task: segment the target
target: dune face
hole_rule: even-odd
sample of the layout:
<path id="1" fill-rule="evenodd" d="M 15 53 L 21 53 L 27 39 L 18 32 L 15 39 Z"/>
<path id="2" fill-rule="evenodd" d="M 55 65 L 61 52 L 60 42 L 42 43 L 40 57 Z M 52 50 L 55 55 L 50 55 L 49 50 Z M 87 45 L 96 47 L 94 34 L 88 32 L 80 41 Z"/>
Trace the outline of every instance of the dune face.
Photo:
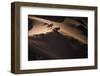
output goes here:
<path id="1" fill-rule="evenodd" d="M 87 58 L 87 45 L 80 42 L 76 40 L 71 37 L 69 37 L 65 36 L 58 32 L 49 32 L 46 34 L 34 35 L 33 37 L 29 37 L 29 60 L 40 60 L 55 59 L 68 59 L 83 58 Z"/>
<path id="2" fill-rule="evenodd" d="M 73 59 L 84 58 L 88 58 L 88 50 L 87 45 L 88 47 L 87 40 L 87 35 L 86 33 L 87 29 L 84 30 L 84 29 L 86 26 L 81 27 L 80 24 L 85 25 L 84 21 L 83 24 L 78 21 L 74 20 L 70 18 L 63 18 L 65 17 L 61 18 L 59 17 L 58 16 L 59 20 L 55 20 L 58 18 L 54 17 L 53 17 L 54 19 L 46 17 L 40 18 L 42 17 L 37 18 L 39 17 L 30 16 L 32 17 L 29 16 L 30 19 L 31 17 L 31 22 L 29 22 L 29 25 L 32 25 L 28 28 L 32 30 L 29 30 L 28 43 L 28 59 L 29 61 L 34 60 L 44 60 L 61 59 Z M 85 20 L 83 19 L 82 19 L 83 21 Z M 78 24 L 76 25 L 73 24 Z M 78 27 L 77 29 L 75 28 Z M 33 22 L 32 20 L 33 18 Z M 47 20 L 44 20 L 45 19 Z M 48 23 L 45 23 L 46 22 Z"/>

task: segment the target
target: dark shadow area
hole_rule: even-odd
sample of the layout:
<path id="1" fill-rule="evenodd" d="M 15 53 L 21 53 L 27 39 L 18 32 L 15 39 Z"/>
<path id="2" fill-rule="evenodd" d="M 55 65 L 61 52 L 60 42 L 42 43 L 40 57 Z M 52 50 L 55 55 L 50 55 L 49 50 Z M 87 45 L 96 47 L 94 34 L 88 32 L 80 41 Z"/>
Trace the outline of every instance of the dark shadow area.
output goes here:
<path id="1" fill-rule="evenodd" d="M 87 44 L 83 44 L 80 42 L 76 40 L 71 37 L 64 36 L 58 32 L 50 32 L 44 35 L 40 34 L 42 35 L 38 35 L 31 37 L 29 37 L 29 60 L 40 60 L 55 59 L 68 59 L 81 58 L 85 58 L 89 57 L 87 55 Z"/>

